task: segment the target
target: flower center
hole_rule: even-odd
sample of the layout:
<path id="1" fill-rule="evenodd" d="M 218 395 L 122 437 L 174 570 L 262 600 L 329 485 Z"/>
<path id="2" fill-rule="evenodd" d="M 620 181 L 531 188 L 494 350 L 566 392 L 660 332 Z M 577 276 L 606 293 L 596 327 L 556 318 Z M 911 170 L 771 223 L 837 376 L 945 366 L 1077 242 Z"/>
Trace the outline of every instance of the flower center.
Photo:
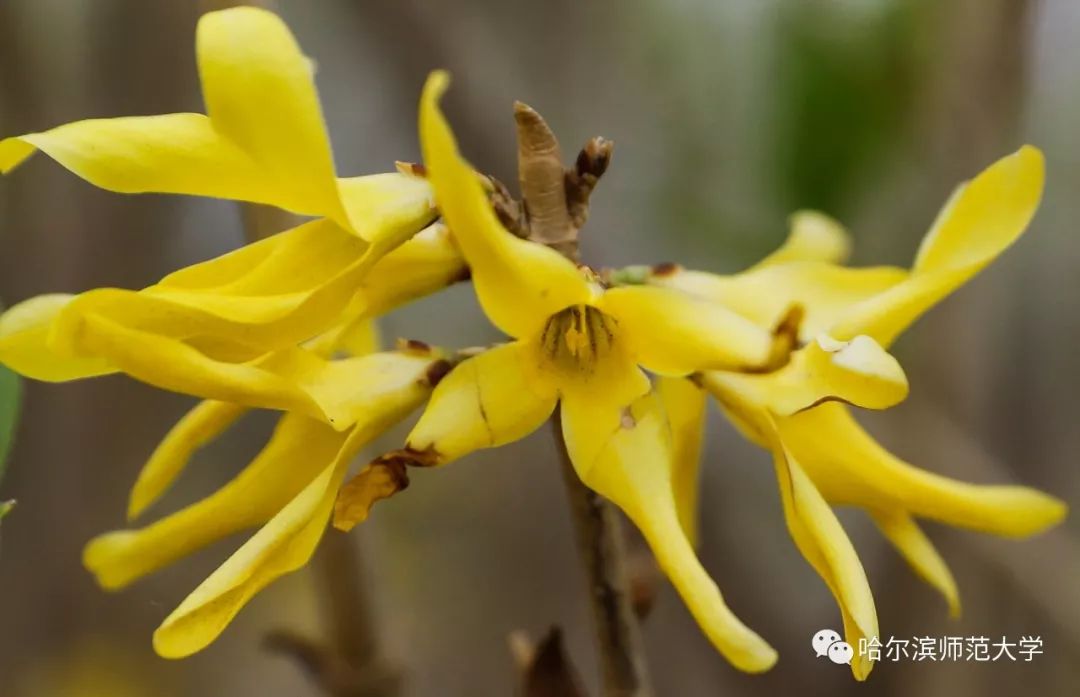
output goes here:
<path id="1" fill-rule="evenodd" d="M 587 305 L 573 305 L 552 316 L 545 327 L 542 335 L 541 344 L 544 352 L 556 365 L 569 368 L 588 368 L 611 353 L 614 344 L 617 321 L 594 307 Z"/>

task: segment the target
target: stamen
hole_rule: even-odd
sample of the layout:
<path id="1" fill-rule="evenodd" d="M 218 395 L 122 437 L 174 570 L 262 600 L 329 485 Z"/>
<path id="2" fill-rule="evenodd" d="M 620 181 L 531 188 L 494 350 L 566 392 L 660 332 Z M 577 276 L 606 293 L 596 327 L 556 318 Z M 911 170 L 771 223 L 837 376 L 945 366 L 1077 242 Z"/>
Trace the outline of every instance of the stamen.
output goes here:
<path id="1" fill-rule="evenodd" d="M 613 350 L 616 321 L 596 308 L 586 305 L 575 305 L 567 308 L 551 317 L 542 334 L 541 345 L 545 355 L 562 368 L 591 370 L 591 366 Z"/>

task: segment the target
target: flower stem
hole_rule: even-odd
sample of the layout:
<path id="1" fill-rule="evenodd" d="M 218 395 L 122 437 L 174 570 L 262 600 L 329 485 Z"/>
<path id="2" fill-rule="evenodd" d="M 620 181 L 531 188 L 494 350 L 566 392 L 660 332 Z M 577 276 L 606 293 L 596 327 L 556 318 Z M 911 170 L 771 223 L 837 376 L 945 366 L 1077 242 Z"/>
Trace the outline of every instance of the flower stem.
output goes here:
<path id="1" fill-rule="evenodd" d="M 651 697 L 653 692 L 649 678 L 639 623 L 634 611 L 626 567 L 626 555 L 620 518 L 613 505 L 584 485 L 574 469 L 564 443 L 559 410 L 553 415 L 551 424 L 561 462 L 563 479 L 570 506 L 579 552 L 585 567 L 589 598 L 593 613 L 597 645 L 601 662 L 603 697 Z"/>

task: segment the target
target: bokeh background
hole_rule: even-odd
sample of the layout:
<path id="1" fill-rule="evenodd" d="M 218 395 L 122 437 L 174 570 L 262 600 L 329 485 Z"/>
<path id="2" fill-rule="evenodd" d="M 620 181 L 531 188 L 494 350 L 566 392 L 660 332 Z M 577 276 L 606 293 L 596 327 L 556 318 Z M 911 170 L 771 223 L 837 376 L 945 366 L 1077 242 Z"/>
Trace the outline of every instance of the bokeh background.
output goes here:
<path id="1" fill-rule="evenodd" d="M 513 99 L 526 100 L 545 115 L 570 152 L 595 133 L 616 139 L 616 159 L 595 196 L 583 244 L 585 260 L 601 266 L 670 260 L 704 268 L 736 271 L 780 242 L 791 210 L 820 207 L 850 226 L 856 242 L 855 262 L 906 263 L 954 184 L 1026 142 L 1042 146 L 1048 157 L 1047 195 L 1030 232 L 998 263 L 920 322 L 896 347 L 913 384 L 909 401 L 869 420 L 873 431 L 901 455 L 929 469 L 982 482 L 1023 482 L 1080 504 L 1080 369 L 1080 242 L 1076 240 L 1080 208 L 1080 4 L 1072 0 L 666 0 L 423 2 L 419 0 L 281 0 L 277 5 L 313 59 L 340 173 L 387 171 L 395 159 L 418 160 L 415 120 L 419 87 L 430 68 L 447 67 L 455 76 L 447 107 L 466 153 L 479 168 L 514 182 Z M 154 657 L 149 636 L 163 617 L 240 542 L 227 540 L 118 594 L 104 594 L 80 566 L 81 547 L 93 534 L 122 525 L 127 490 L 149 452 L 193 400 L 113 376 L 66 386 L 29 384 L 1 497 L 20 500 L 0 532 L 0 693 L 6 697 L 266 697 L 319 694 L 293 662 L 261 648 L 265 633 L 284 626 L 318 636 L 325 619 L 325 589 L 310 570 L 288 576 L 258 596 L 211 649 L 180 663 Z M 658 696 L 1080 694 L 1080 526 L 1074 518 L 1052 533 L 1019 543 L 926 525 L 961 584 L 964 615 L 949 621 L 943 602 L 916 578 L 860 513 L 840 512 L 871 579 L 885 636 L 1041 635 L 1045 653 L 1031 663 L 881 663 L 865 685 L 814 656 L 808 643 L 815 630 L 840 624 L 833 600 L 786 535 L 771 465 L 713 413 L 704 469 L 702 557 L 737 613 L 780 651 L 780 664 L 764 677 L 739 674 L 713 651 L 671 589 L 664 584 L 644 630 Z M 597 694 L 588 610 L 551 436 L 543 430 L 523 442 L 413 477 L 413 484 L 347 540 L 361 551 L 385 652 L 406 668 L 405 696 L 510 695 L 516 683 L 506 635 L 519 628 L 537 636 L 552 624 L 564 627 L 571 656 Z M 193 26 L 207 2 L 123 0 L 5 0 L 0 3 L 0 134 L 17 134 L 87 117 L 202 110 L 193 56 Z M 43 292 L 147 285 L 169 271 L 242 245 L 241 215 L 234 203 L 148 195 L 127 197 L 96 190 L 40 156 L 0 182 L 0 299 L 9 304 Z M 395 313 L 384 322 L 385 333 L 452 345 L 479 344 L 496 338 L 465 285 Z M 246 463 L 270 430 L 272 414 L 246 419 L 198 457 L 159 513 L 206 494 Z"/>

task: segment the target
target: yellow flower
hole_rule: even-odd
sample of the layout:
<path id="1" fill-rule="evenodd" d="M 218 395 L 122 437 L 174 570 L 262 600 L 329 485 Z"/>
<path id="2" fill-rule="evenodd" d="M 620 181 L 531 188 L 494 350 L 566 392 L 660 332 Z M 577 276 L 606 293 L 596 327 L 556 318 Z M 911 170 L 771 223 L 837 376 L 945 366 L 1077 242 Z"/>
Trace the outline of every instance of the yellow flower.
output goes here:
<path id="1" fill-rule="evenodd" d="M 332 421 L 336 417 L 303 387 L 305 367 L 294 346 L 343 322 L 376 316 L 407 300 L 433 292 L 461 278 L 467 269 L 442 225 L 429 226 L 436 216 L 429 184 L 422 178 L 401 172 L 338 180 L 308 63 L 280 18 L 259 9 L 242 7 L 204 15 L 197 28 L 197 52 L 208 114 L 177 114 L 84 121 L 0 142 L 0 169 L 9 170 L 39 148 L 87 181 L 120 192 L 152 191 L 206 195 L 263 203 L 322 217 L 219 258 L 183 269 L 140 291 L 105 288 L 74 295 L 46 295 L 19 304 L 0 317 L 0 362 L 31 378 L 61 381 L 120 371 L 159 387 L 252 406 L 295 410 Z"/>
<path id="2" fill-rule="evenodd" d="M 393 482 L 376 472 L 401 464 L 442 465 L 480 448 L 495 447 L 523 437 L 548 420 L 558 403 L 565 444 L 581 481 L 620 506 L 642 531 L 664 569 L 710 639 L 735 664 L 747 671 L 763 671 L 775 663 L 775 651 L 730 612 L 681 529 L 670 480 L 671 436 L 666 415 L 642 368 L 661 374 L 684 375 L 706 369 L 764 366 L 772 356 L 772 333 L 719 306 L 667 289 L 640 287 L 605 289 L 586 271 L 545 246 L 514 237 L 501 226 L 470 166 L 459 156 L 455 140 L 436 103 L 447 86 L 446 74 L 434 73 L 425 87 L 421 101 L 420 128 L 424 160 L 442 212 L 469 264 L 479 302 L 492 323 L 515 339 L 462 362 L 440 383 L 402 451 L 378 459 L 367 471 L 378 496 Z M 339 525 L 347 527 L 365 516 L 372 492 L 360 485 L 339 502 Z"/>
<path id="3" fill-rule="evenodd" d="M 805 344 L 782 369 L 759 376 L 709 370 L 703 382 L 746 436 L 774 453 L 790 531 L 800 549 L 827 583 L 841 607 L 849 644 L 876 633 L 876 615 L 861 564 L 827 504 L 861 506 L 920 575 L 941 592 L 955 615 L 960 608 L 954 577 L 914 519 L 926 518 L 956 526 L 1007 536 L 1027 536 L 1058 523 L 1066 515 L 1064 502 L 1026 487 L 968 484 L 917 469 L 885 450 L 855 422 L 846 404 L 879 410 L 904 398 L 908 386 L 898 365 L 883 349 L 927 310 L 987 265 L 1017 239 L 1034 215 L 1043 186 L 1043 158 L 1038 149 L 1023 147 L 957 189 L 923 241 L 911 270 L 884 267 L 859 269 L 836 266 L 843 230 L 823 217 L 797 216 L 791 237 L 800 253 L 727 277 L 669 267 L 648 274 L 648 282 L 721 304 L 766 327 L 778 322 L 795 305 L 802 318 L 798 334 Z M 677 466 L 681 511 L 685 521 L 695 519 L 697 451 L 692 449 Z M 701 396 L 683 385 L 678 407 L 684 411 L 688 442 L 700 437 Z M 872 664 L 857 659 L 852 665 L 856 678 L 866 678 Z M 809 221 L 828 234 L 808 236 L 804 230 Z"/>
<path id="4" fill-rule="evenodd" d="M 122 193 L 156 192 L 205 196 L 267 204 L 302 214 L 328 218 L 370 244 L 400 233 L 372 210 L 393 210 L 410 227 L 413 216 L 429 208 L 430 191 L 422 179 L 394 173 L 338 180 L 310 65 L 283 21 L 271 12 L 251 7 L 238 7 L 202 15 L 196 31 L 196 54 L 207 114 L 180 113 L 151 116 L 85 120 L 0 141 L 0 171 L 6 173 L 39 149 L 74 173 L 101 188 Z"/>
<path id="5" fill-rule="evenodd" d="M 393 352 L 373 353 L 374 337 L 369 322 L 345 332 L 334 332 L 321 339 L 320 353 L 346 348 L 352 356 L 340 360 L 312 359 L 309 369 L 324 374 L 323 387 L 334 392 L 349 426 L 339 430 L 297 412 L 283 415 L 266 446 L 233 480 L 211 495 L 141 529 L 110 532 L 93 539 L 84 550 L 84 563 L 105 589 L 117 590 L 204 546 L 244 529 L 263 527 L 200 586 L 164 622 L 154 636 L 154 647 L 161 656 L 176 658 L 196 652 L 214 640 L 249 599 L 273 580 L 306 564 L 321 537 L 349 463 L 363 446 L 418 407 L 450 365 L 435 351 L 413 343 Z M 136 518 L 165 491 L 199 447 L 223 433 L 247 408 L 228 402 L 204 401 L 187 414 L 168 434 L 146 464 L 132 492 L 128 518 Z"/>

